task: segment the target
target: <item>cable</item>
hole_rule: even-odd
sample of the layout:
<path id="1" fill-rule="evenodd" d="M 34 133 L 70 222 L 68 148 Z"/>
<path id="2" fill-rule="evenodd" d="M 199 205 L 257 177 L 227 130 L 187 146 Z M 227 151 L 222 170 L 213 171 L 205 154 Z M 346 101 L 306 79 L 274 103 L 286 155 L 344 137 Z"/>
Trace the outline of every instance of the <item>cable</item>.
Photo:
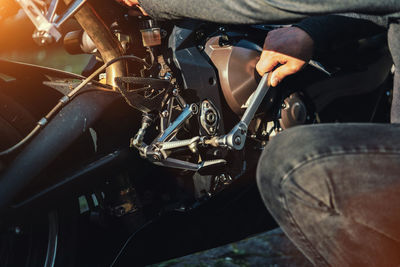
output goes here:
<path id="1" fill-rule="evenodd" d="M 114 63 L 118 61 L 127 59 L 141 63 L 147 68 L 151 68 L 152 66 L 144 60 L 136 56 L 130 55 L 125 55 L 113 59 L 106 63 L 100 67 L 84 80 L 76 87 L 69 93 L 61 98 L 57 104 L 50 110 L 50 112 L 41 119 L 38 122 L 34 129 L 20 141 L 11 147 L 3 151 L 0 151 L 0 157 L 7 155 L 13 152 L 21 147 L 26 143 L 43 128 L 56 113 L 64 106 L 69 103 L 78 92 L 79 91 L 108 67 Z"/>
<path id="2" fill-rule="evenodd" d="M 142 230 L 146 228 L 148 226 L 153 223 L 161 217 L 158 217 L 157 219 L 151 220 L 147 222 L 143 225 L 140 228 L 130 235 L 121 248 L 114 259 L 110 265 L 110 267 L 116 266 L 115 265 L 116 263 L 126 248 L 129 243 L 136 235 L 138 233 Z"/>

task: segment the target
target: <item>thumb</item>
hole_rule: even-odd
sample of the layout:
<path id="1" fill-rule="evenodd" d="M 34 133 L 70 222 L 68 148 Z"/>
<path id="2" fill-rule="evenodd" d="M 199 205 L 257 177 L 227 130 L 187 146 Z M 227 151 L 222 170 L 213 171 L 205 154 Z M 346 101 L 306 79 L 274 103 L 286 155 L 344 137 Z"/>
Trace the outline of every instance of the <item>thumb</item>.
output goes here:
<path id="1" fill-rule="evenodd" d="M 272 72 L 271 77 L 271 86 L 275 87 L 276 86 L 286 77 L 295 73 L 299 71 L 302 67 L 302 65 L 294 64 L 287 63 L 277 68 Z"/>

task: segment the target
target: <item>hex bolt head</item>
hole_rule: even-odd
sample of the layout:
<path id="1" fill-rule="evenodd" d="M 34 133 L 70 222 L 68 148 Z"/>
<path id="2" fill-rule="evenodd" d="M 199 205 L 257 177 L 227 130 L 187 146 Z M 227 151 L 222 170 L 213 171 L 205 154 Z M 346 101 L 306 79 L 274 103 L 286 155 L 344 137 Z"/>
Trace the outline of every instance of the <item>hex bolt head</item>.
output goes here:
<path id="1" fill-rule="evenodd" d="M 242 137 L 239 136 L 235 137 L 234 142 L 236 145 L 240 145 L 241 143 L 241 138 Z"/>
<path id="2" fill-rule="evenodd" d="M 211 112 L 209 112 L 206 114 L 206 118 L 207 122 L 211 124 L 215 122 L 216 118 L 215 114 Z"/>
<path id="3" fill-rule="evenodd" d="M 197 114 L 198 112 L 198 106 L 195 104 L 191 104 L 190 108 L 193 114 Z"/>

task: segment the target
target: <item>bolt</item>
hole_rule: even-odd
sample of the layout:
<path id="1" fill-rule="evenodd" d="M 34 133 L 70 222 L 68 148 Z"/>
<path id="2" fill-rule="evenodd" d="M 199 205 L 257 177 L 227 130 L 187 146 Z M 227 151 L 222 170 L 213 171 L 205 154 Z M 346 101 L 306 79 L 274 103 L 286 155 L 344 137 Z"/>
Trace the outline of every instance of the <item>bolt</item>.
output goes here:
<path id="1" fill-rule="evenodd" d="M 204 102 L 203 105 L 204 108 L 209 108 L 209 103 L 208 102 Z"/>
<path id="2" fill-rule="evenodd" d="M 200 50 L 203 50 L 204 48 L 204 46 L 203 45 L 199 45 L 196 47 Z"/>
<path id="3" fill-rule="evenodd" d="M 190 107 L 191 110 L 193 114 L 197 114 L 198 112 L 198 108 L 196 104 L 192 104 Z"/>
<path id="4" fill-rule="evenodd" d="M 179 91 L 177 91 L 179 90 L 175 88 L 175 90 L 174 88 L 172 92 L 174 96 L 178 96 Z"/>
<path id="5" fill-rule="evenodd" d="M 206 115 L 206 120 L 209 121 L 207 122 L 211 124 L 215 122 L 216 118 L 215 114 L 211 112 L 208 112 Z"/>
<path id="6" fill-rule="evenodd" d="M 286 108 L 286 104 L 284 103 L 283 102 L 281 106 L 284 110 Z"/>
<path id="7" fill-rule="evenodd" d="M 223 27 L 219 27 L 218 29 L 220 32 L 224 32 L 227 30 Z"/>
<path id="8" fill-rule="evenodd" d="M 239 136 L 235 137 L 234 142 L 236 145 L 240 145 L 241 143 L 241 138 L 242 137 Z"/>
<path id="9" fill-rule="evenodd" d="M 166 116 L 167 118 L 169 114 L 168 110 L 164 110 L 161 115 L 165 118 Z"/>

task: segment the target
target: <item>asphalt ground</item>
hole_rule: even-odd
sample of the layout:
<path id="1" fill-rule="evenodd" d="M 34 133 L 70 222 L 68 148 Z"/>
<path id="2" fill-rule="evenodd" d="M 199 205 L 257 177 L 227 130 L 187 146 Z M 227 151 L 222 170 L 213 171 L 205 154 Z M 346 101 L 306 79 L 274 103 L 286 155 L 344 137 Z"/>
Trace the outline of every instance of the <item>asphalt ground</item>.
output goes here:
<path id="1" fill-rule="evenodd" d="M 301 253 L 285 235 L 279 227 L 271 231 L 265 232 L 238 242 L 197 253 L 151 265 L 151 267 L 174 267 L 183 266 L 204 267 L 208 266 L 223 267 L 240 267 L 255 266 L 278 267 L 311 267 L 312 265 Z"/>

